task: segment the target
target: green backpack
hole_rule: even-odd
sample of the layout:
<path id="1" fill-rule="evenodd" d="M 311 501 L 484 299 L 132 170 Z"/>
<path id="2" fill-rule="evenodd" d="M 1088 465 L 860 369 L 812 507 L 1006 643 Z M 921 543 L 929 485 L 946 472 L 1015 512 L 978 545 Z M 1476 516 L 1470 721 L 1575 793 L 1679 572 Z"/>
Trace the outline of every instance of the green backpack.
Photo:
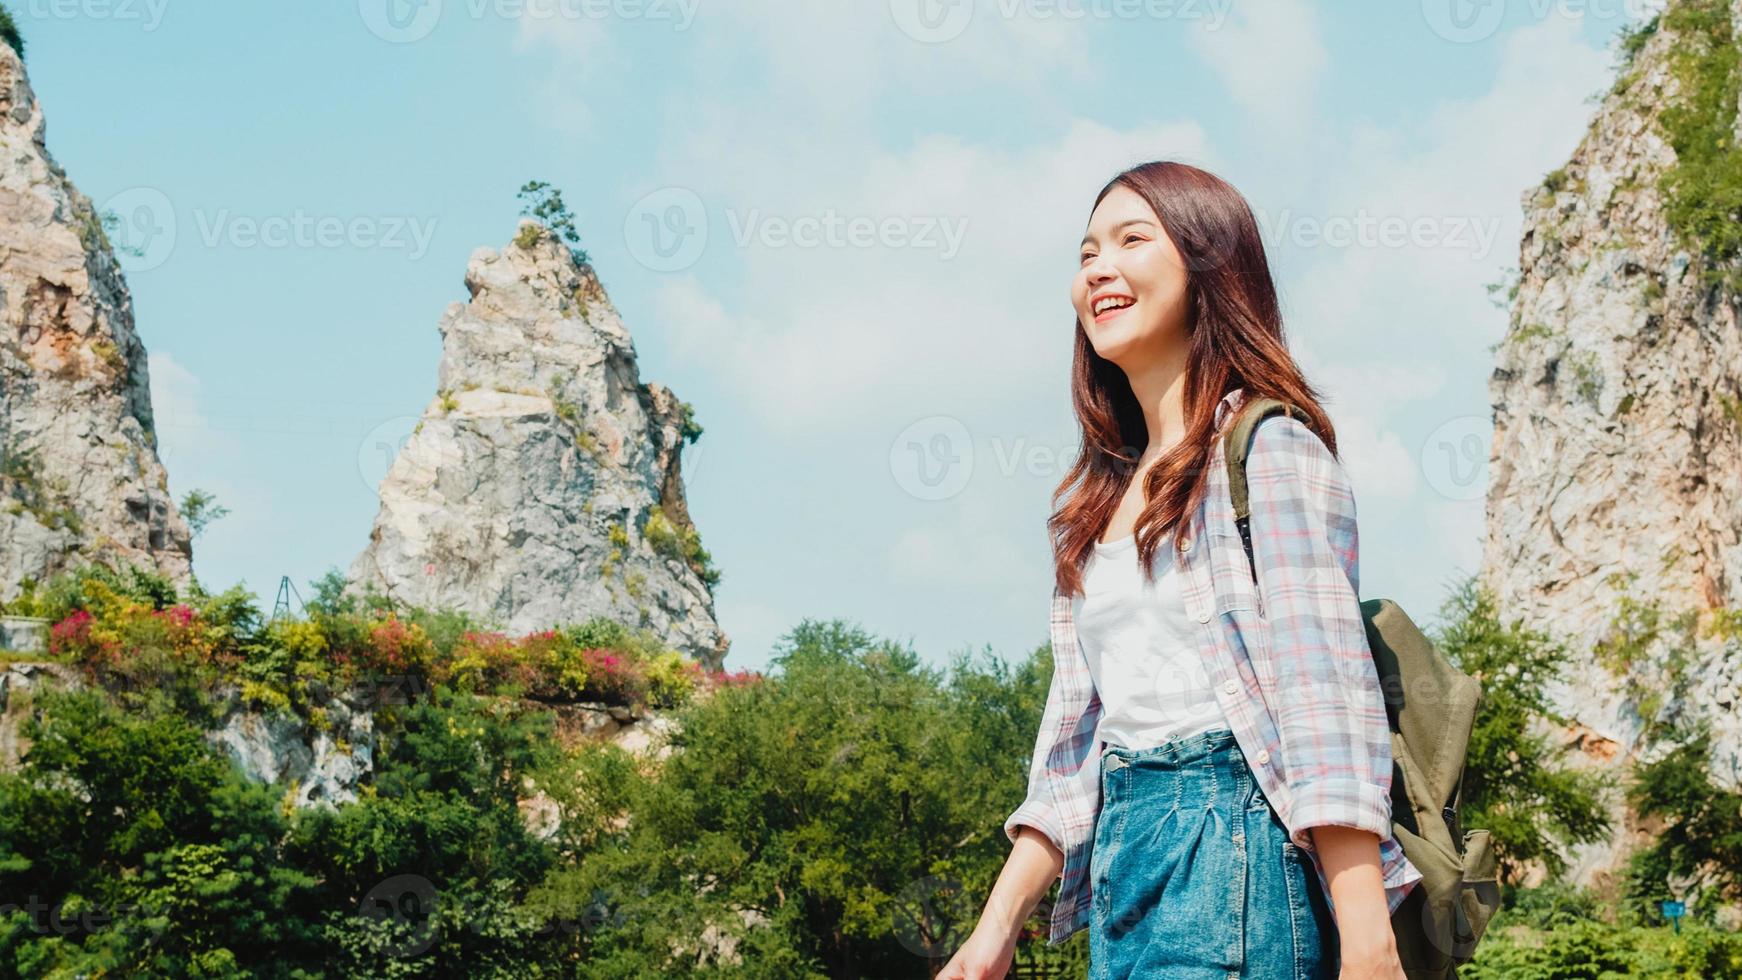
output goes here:
<path id="1" fill-rule="evenodd" d="M 1423 875 L 1391 918 L 1402 966 L 1410 980 L 1443 980 L 1456 977 L 1456 966 L 1467 962 L 1499 903 L 1495 853 L 1487 829 L 1462 830 L 1459 813 L 1465 756 L 1480 695 L 1480 684 L 1445 658 L 1394 601 L 1372 598 L 1359 603 L 1385 699 L 1394 764 L 1391 788 L 1393 831 L 1406 857 Z M 1226 435 L 1224 446 L 1236 522 L 1251 564 L 1250 511 L 1245 463 L 1253 430 L 1264 417 L 1293 411 L 1288 404 L 1272 398 L 1249 398 Z"/>

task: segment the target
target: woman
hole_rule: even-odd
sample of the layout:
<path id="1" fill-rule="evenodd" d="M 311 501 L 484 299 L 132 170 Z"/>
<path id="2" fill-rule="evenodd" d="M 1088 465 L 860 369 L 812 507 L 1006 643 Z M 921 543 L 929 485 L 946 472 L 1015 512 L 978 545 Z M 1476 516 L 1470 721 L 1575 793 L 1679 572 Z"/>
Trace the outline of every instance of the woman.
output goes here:
<path id="1" fill-rule="evenodd" d="M 1116 175 L 1096 197 L 1071 294 L 1076 316 L 1072 396 L 1084 447 L 1054 497 L 1064 499 L 1051 520 L 1056 569 L 1051 626 L 1055 668 L 1030 770 L 1027 798 L 1004 824 L 1013 847 L 975 931 L 939 975 L 947 980 L 1005 977 L 1021 927 L 1056 878 L 1063 881 L 1049 921 L 1051 945 L 1087 926 L 1092 977 L 1403 980 L 1389 917 L 1420 876 L 1390 832 L 1390 734 L 1359 608 L 1354 505 L 1328 417 L 1285 346 L 1277 300 L 1255 219 L 1236 189 L 1202 169 L 1164 160 Z M 1247 459 L 1252 562 L 1235 525 L 1220 436 L 1247 396 L 1278 397 L 1293 408 L 1256 426 Z"/>

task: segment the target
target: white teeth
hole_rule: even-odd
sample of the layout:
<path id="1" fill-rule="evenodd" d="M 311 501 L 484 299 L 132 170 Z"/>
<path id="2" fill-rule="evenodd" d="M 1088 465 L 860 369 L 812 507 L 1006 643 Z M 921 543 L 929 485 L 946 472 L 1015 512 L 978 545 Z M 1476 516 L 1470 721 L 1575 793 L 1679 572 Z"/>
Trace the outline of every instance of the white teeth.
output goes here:
<path id="1" fill-rule="evenodd" d="M 1106 297 L 1096 302 L 1094 306 L 1093 311 L 1096 315 L 1110 308 L 1123 308 L 1133 304 L 1134 300 L 1127 299 L 1116 297 Z"/>

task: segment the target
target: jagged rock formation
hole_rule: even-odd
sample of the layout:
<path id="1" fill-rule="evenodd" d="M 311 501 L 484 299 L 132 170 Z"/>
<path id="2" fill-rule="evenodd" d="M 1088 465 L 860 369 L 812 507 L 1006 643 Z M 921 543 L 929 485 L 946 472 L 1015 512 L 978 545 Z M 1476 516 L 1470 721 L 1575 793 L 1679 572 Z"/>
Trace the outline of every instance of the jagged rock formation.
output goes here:
<path id="1" fill-rule="evenodd" d="M 1510 330 L 1499 346 L 1490 388 L 1494 422 L 1482 580 L 1504 602 L 1503 613 L 1567 642 L 1573 664 L 1551 697 L 1575 724 L 1567 734 L 1593 765 L 1622 766 L 1652 756 L 1663 721 L 1703 717 L 1714 725 L 1713 776 L 1728 787 L 1742 779 L 1742 639 L 1725 633 L 1723 609 L 1742 609 L 1742 359 L 1737 294 L 1731 286 L 1707 284 L 1701 273 L 1712 265 L 1698 248 L 1684 247 L 1669 218 L 1658 177 L 1679 163 L 1662 112 L 1688 95 L 1672 53 L 1691 49 L 1699 39 L 1676 36 L 1667 13 L 1606 96 L 1571 160 L 1522 197 L 1526 214 Z M 1583 882 L 1615 870 L 1634 829 L 1617 806 L 1616 841 L 1574 854 L 1573 875 Z"/>
<path id="2" fill-rule="evenodd" d="M 633 342 L 592 269 L 542 225 L 527 219 L 509 246 L 473 252 L 465 279 L 471 300 L 450 305 L 438 325 L 444 341 L 436 394 L 379 487 L 381 506 L 367 547 L 348 570 L 353 589 L 368 585 L 414 605 L 454 607 L 494 618 L 515 633 L 601 616 L 653 629 L 675 648 L 718 670 L 728 643 L 715 619 L 707 569 L 685 503 L 678 456 L 689 423 L 687 410 L 665 386 L 640 382 Z"/>
<path id="3" fill-rule="evenodd" d="M 0 43 L 0 599 L 16 596 L 24 576 L 44 580 L 87 559 L 114 564 L 120 559 L 159 572 L 182 586 L 190 582 L 191 536 L 170 495 L 163 466 L 157 456 L 145 350 L 134 330 L 130 295 L 93 204 L 72 185 L 44 146 L 44 119 L 16 52 Z"/>

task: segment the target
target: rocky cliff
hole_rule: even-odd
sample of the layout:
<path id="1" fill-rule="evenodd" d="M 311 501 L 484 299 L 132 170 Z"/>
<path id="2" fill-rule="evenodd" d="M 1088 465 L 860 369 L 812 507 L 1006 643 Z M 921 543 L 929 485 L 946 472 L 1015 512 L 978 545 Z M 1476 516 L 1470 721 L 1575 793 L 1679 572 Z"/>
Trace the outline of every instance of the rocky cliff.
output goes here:
<path id="1" fill-rule="evenodd" d="M 1522 197 L 1525 212 L 1516 295 L 1490 383 L 1494 425 L 1482 576 L 1513 616 L 1568 643 L 1573 665 L 1551 696 L 1573 723 L 1567 734 L 1591 764 L 1618 767 L 1649 757 L 1672 722 L 1703 718 L 1714 726 L 1714 777 L 1732 787 L 1742 776 L 1742 641 L 1734 613 L 1742 604 L 1742 347 L 1734 253 L 1720 222 L 1701 221 L 1699 215 L 1722 212 L 1723 182 L 1740 171 L 1732 142 L 1740 85 L 1732 46 L 1742 4 L 1677 2 L 1625 46 L 1632 53 L 1569 161 Z M 1619 809 L 1616 841 L 1575 855 L 1574 876 L 1585 881 L 1616 866 L 1631 830 Z"/>
<path id="2" fill-rule="evenodd" d="M 0 499 L 0 598 L 14 597 L 23 577 L 45 579 L 84 560 L 127 561 L 155 570 L 182 585 L 190 581 L 191 537 L 170 496 L 164 469 L 157 455 L 145 350 L 134 329 L 130 295 L 93 203 L 75 188 L 45 148 L 44 119 L 19 58 L 10 46 L 0 43 Z"/>
<path id="3" fill-rule="evenodd" d="M 687 511 L 679 467 L 681 446 L 692 430 L 688 410 L 665 386 L 640 381 L 633 341 L 593 271 L 545 226 L 527 219 L 504 249 L 479 249 L 471 257 L 465 279 L 470 301 L 451 305 L 438 323 L 443 342 L 436 393 L 379 487 L 380 507 L 368 545 L 348 570 L 353 588 L 368 585 L 415 605 L 454 607 L 495 618 L 513 633 L 599 616 L 653 629 L 675 648 L 718 670 L 729 642 L 714 619 L 711 571 Z"/>

